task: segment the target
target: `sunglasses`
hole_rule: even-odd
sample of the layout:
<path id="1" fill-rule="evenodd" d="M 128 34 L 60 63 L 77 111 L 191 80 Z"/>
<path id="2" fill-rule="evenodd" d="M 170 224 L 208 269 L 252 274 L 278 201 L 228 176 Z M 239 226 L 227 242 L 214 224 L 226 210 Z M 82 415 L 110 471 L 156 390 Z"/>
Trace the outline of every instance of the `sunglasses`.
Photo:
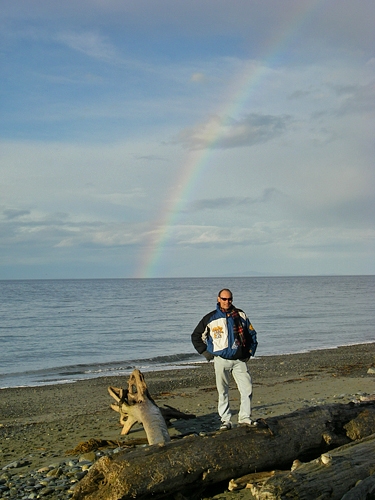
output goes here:
<path id="1" fill-rule="evenodd" d="M 228 301 L 232 302 L 233 298 L 226 298 L 218 297 L 223 301 Z"/>

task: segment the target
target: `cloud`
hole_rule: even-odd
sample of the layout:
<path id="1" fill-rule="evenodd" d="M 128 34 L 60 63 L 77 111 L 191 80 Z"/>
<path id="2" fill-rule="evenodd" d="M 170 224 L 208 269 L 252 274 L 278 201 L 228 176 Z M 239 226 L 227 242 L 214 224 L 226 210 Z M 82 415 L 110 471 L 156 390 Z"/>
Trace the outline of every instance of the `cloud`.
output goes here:
<path id="1" fill-rule="evenodd" d="M 344 94 L 349 94 L 341 104 L 337 112 L 337 116 L 342 116 L 347 114 L 360 113 L 368 113 L 375 110 L 375 81 L 367 85 L 360 85 L 350 88 L 350 86 Z"/>
<path id="2" fill-rule="evenodd" d="M 174 142 L 179 143 L 190 149 L 197 149 L 212 148 L 225 149 L 250 146 L 267 142 L 285 133 L 293 119 L 289 115 L 278 116 L 266 115 L 251 113 L 240 119 L 236 120 L 230 118 L 226 119 L 218 116 L 214 116 L 204 123 L 202 123 L 193 128 L 186 129 L 181 132 Z"/>
<path id="3" fill-rule="evenodd" d="M 329 102 L 329 107 L 327 107 L 323 110 L 313 112 L 311 116 L 314 119 L 319 119 L 323 117 L 330 116 L 342 118 L 346 115 L 361 114 L 367 115 L 375 110 L 375 81 L 363 85 L 357 84 L 338 85 L 328 84 L 326 88 L 333 90 L 334 94 L 337 98 L 331 98 Z"/>
<path id="4" fill-rule="evenodd" d="M 17 219 L 30 214 L 30 211 L 28 210 L 16 209 L 4 209 L 3 213 L 4 217 L 6 220 L 10 220 Z"/>
<path id="5" fill-rule="evenodd" d="M 191 76 L 190 81 L 197 83 L 201 83 L 205 81 L 206 79 L 205 75 L 202 73 L 193 73 Z"/>
<path id="6" fill-rule="evenodd" d="M 271 200 L 276 194 L 281 194 L 277 189 L 273 188 L 268 188 L 263 191 L 262 196 L 258 197 L 249 196 L 229 197 L 223 197 L 208 199 L 203 199 L 194 201 L 186 211 L 197 212 L 207 210 L 225 210 L 232 209 L 238 207 L 248 206 L 261 203 L 265 203 Z"/>
<path id="7" fill-rule="evenodd" d="M 294 99 L 298 100 L 299 99 L 303 99 L 312 94 L 314 92 L 311 90 L 296 90 L 287 97 L 290 100 L 294 100 Z"/>
<path id="8" fill-rule="evenodd" d="M 56 40 L 66 45 L 72 49 L 88 56 L 92 58 L 108 62 L 116 62 L 120 60 L 120 58 L 115 48 L 105 37 L 101 36 L 94 32 L 77 33 L 71 32 L 63 32 L 56 35 Z"/>
<path id="9" fill-rule="evenodd" d="M 165 158 L 155 155 L 143 155 L 139 156 L 136 156 L 136 159 L 139 160 L 157 161 L 169 161 L 167 160 L 169 159 Z"/>
<path id="10" fill-rule="evenodd" d="M 9 246 L 30 245 L 43 248 L 78 247 L 83 245 L 102 246 L 129 246 L 141 241 L 143 237 L 139 225 L 128 223 L 118 223 L 96 220 L 89 220 L 63 213 L 48 214 L 33 210 L 18 210 L 5 208 L 0 213 L 0 232 L 2 236 L 0 243 L 0 247 L 5 248 Z"/>
<path id="11" fill-rule="evenodd" d="M 207 246 L 216 248 L 219 243 L 221 249 L 229 245 L 262 245 L 269 244 L 275 236 L 260 224 L 259 225 L 247 228 L 235 226 L 231 227 L 225 226 L 194 225 L 176 226 L 174 229 L 174 235 L 173 240 L 175 244 L 185 246 Z"/>
<path id="12" fill-rule="evenodd" d="M 327 249 L 331 252 L 356 248 L 359 252 L 363 246 L 361 242 L 367 241 L 370 248 L 375 239 L 375 230 L 370 231 L 364 228 L 338 228 L 334 226 L 326 226 L 322 227 L 316 226 L 308 227 L 304 225 L 298 225 L 291 219 L 262 222 L 258 222 L 249 227 L 229 226 L 175 226 L 174 231 L 173 243 L 179 246 L 213 248 L 218 253 L 233 246 L 239 246 L 251 248 L 262 246 L 278 253 L 289 251 L 298 254 L 298 250 L 304 250 L 299 256 L 300 258 L 310 252 L 324 253 Z"/>

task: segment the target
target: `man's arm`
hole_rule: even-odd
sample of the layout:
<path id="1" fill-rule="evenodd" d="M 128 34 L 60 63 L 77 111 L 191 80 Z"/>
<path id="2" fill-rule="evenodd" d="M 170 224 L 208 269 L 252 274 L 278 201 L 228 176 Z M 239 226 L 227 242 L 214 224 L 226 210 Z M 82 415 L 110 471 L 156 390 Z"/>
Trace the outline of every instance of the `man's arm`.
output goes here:
<path id="1" fill-rule="evenodd" d="M 250 339 L 250 347 L 249 352 L 250 356 L 254 356 L 257 348 L 258 343 L 257 340 L 257 333 L 253 327 L 249 319 L 247 317 L 247 329 L 249 333 Z"/>
<path id="2" fill-rule="evenodd" d="M 193 345 L 199 354 L 201 354 L 205 351 L 206 351 L 207 346 L 203 339 L 203 336 L 206 329 L 206 326 L 203 318 L 198 324 L 193 332 L 191 336 L 191 338 Z"/>
<path id="3" fill-rule="evenodd" d="M 207 345 L 205 340 L 209 334 L 209 330 L 208 326 L 209 319 L 212 315 L 212 312 L 204 316 L 198 324 L 191 335 L 191 339 L 194 347 L 199 354 L 203 354 L 207 350 Z"/>

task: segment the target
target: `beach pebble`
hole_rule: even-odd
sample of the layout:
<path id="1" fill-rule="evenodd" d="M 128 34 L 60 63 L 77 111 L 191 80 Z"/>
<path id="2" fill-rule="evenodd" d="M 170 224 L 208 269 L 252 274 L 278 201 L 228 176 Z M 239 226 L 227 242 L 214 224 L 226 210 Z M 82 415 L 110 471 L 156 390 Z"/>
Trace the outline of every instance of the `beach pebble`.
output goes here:
<path id="1" fill-rule="evenodd" d="M 44 479 L 40 480 L 40 484 L 42 484 L 44 486 L 48 486 L 51 481 L 53 481 L 53 477 L 46 476 Z"/>
<path id="2" fill-rule="evenodd" d="M 96 458 L 96 455 L 94 451 L 91 452 L 87 453 L 86 453 L 80 456 L 79 461 L 79 465 L 85 464 L 89 464 L 92 465 Z"/>
<path id="3" fill-rule="evenodd" d="M 42 496 L 46 496 L 51 494 L 54 493 L 54 489 L 50 487 L 47 487 L 39 491 L 39 495 Z"/>
<path id="4" fill-rule="evenodd" d="M 320 462 L 325 465 L 329 465 L 332 461 L 332 457 L 331 454 L 327 453 L 323 453 L 320 458 Z"/>
<path id="5" fill-rule="evenodd" d="M 49 467 L 43 467 L 39 469 L 36 471 L 39 473 L 46 473 L 50 470 Z"/>
<path id="6" fill-rule="evenodd" d="M 2 470 L 6 470 L 11 469 L 23 467 L 30 464 L 30 462 L 26 460 L 17 460 L 5 465 L 2 469 Z"/>
<path id="7" fill-rule="evenodd" d="M 51 470 L 47 473 L 47 477 L 51 477 L 60 476 L 62 473 L 62 469 L 59 467 Z"/>
<path id="8" fill-rule="evenodd" d="M 70 460 L 66 462 L 52 464 L 47 467 L 41 467 L 36 470 L 30 470 L 21 473 L 15 471 L 21 464 L 25 465 L 25 460 L 14 461 L 3 468 L 3 472 L 0 476 L 0 500 L 15 498 L 25 500 L 30 500 L 42 498 L 48 500 L 69 500 L 75 486 L 87 473 L 93 462 L 82 457 L 80 461 L 76 459 Z M 112 453 L 109 449 L 107 454 Z"/>

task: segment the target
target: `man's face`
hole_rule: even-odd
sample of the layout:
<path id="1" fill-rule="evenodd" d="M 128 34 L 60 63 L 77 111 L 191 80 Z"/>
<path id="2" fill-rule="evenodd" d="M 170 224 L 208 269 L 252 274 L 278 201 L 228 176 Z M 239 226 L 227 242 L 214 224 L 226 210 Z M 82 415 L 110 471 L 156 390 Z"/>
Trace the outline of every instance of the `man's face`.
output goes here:
<path id="1" fill-rule="evenodd" d="M 218 297 L 218 302 L 221 308 L 221 309 L 226 310 L 230 308 L 232 304 L 232 297 L 231 293 L 225 290 L 226 291 L 222 291 L 220 295 Z"/>

